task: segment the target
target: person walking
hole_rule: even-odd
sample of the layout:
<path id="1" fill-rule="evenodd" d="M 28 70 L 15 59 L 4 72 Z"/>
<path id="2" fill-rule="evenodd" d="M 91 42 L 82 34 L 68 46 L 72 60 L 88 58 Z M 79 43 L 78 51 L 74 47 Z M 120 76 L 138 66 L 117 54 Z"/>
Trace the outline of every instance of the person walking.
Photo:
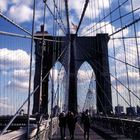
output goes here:
<path id="1" fill-rule="evenodd" d="M 74 139 L 74 135 L 75 127 L 77 121 L 75 116 L 74 116 L 73 112 L 71 112 L 69 111 L 67 115 L 67 123 L 70 135 L 70 138 L 73 139 Z"/>
<path id="2" fill-rule="evenodd" d="M 65 140 L 66 139 L 65 135 L 66 125 L 66 117 L 64 112 L 62 112 L 61 114 L 60 112 L 59 119 L 59 126 L 60 128 L 61 140 Z"/>
<path id="3" fill-rule="evenodd" d="M 84 138 L 88 138 L 86 139 L 89 140 L 89 136 L 90 124 L 90 118 L 88 110 L 86 110 L 83 118 L 84 130 Z"/>

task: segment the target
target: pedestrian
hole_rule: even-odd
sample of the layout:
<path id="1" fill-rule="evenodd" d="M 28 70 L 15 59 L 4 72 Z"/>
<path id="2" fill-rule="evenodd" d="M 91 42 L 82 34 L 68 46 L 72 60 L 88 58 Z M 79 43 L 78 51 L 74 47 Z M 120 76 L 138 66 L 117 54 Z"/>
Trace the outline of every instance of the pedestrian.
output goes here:
<path id="1" fill-rule="evenodd" d="M 65 139 L 64 140 L 66 139 L 65 135 L 66 125 L 66 117 L 64 112 L 62 112 L 61 114 L 60 112 L 59 119 L 59 126 L 60 128 L 61 140 Z"/>
<path id="2" fill-rule="evenodd" d="M 81 115 L 81 125 L 83 125 L 84 121 L 85 114 L 84 110 Z"/>
<path id="3" fill-rule="evenodd" d="M 89 136 L 90 124 L 90 118 L 88 110 L 86 110 L 83 118 L 84 130 L 84 138 L 88 138 L 86 139 L 89 140 Z"/>
<path id="4" fill-rule="evenodd" d="M 67 115 L 67 123 L 70 134 L 70 138 L 73 139 L 74 139 L 74 135 L 75 127 L 77 121 L 75 116 L 74 116 L 73 112 L 69 111 Z"/>

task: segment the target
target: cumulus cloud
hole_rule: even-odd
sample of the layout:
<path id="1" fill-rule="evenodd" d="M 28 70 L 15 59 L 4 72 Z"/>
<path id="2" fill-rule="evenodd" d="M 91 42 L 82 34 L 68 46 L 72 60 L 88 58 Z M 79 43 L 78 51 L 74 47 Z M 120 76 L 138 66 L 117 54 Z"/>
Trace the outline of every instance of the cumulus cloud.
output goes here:
<path id="1" fill-rule="evenodd" d="M 108 33 L 110 35 L 116 31 L 120 30 L 120 28 L 117 28 L 108 22 L 102 22 L 98 23 L 92 23 L 90 24 L 85 26 L 81 31 L 81 35 L 88 36 L 96 36 L 97 33 Z M 127 36 L 129 32 L 129 29 L 127 28 L 123 30 L 123 36 Z M 114 37 L 118 38 L 122 36 L 122 32 L 120 32 L 116 33 L 113 37 Z"/>
<path id="2" fill-rule="evenodd" d="M 133 11 L 134 10 L 140 7 L 140 2 L 137 0 L 132 0 L 133 7 Z M 130 2 L 129 4 L 125 6 L 126 10 L 128 11 L 132 11 L 132 8 Z M 139 13 L 139 10 L 137 10 L 136 13 Z"/>
<path id="3" fill-rule="evenodd" d="M 93 14 L 94 17 L 92 18 L 94 18 L 99 15 L 99 14 L 102 10 L 103 8 L 105 9 L 109 8 L 109 1 L 103 0 L 102 1 L 96 0 L 90 0 L 85 14 L 85 17 L 90 18 L 91 18 L 91 12 L 93 11 L 93 7 L 95 12 L 96 10 L 96 15 Z M 74 10 L 77 16 L 80 18 L 82 12 L 85 2 L 85 0 L 79 0 L 75 1 L 71 0 L 70 2 L 69 0 L 69 8 L 70 10 Z"/>
<path id="4" fill-rule="evenodd" d="M 112 34 L 112 32 L 114 32 L 116 30 L 115 27 L 108 22 L 102 22 L 100 23 L 92 23 L 84 27 L 81 31 L 81 35 L 88 36 L 94 36 L 98 33 L 105 33 Z M 100 28 L 101 27 L 103 28 Z"/>
<path id="5" fill-rule="evenodd" d="M 29 79 L 29 70 L 14 70 L 13 74 L 14 78 L 19 79 L 21 81 L 28 81 Z"/>
<path id="6" fill-rule="evenodd" d="M 62 69 L 53 69 L 53 74 L 52 72 L 52 68 L 50 71 L 50 78 L 52 78 L 52 73 L 53 75 L 54 82 L 58 82 L 58 75 L 59 77 L 59 81 L 61 81 L 65 78 L 64 77 L 66 74 L 64 67 L 60 68 Z"/>
<path id="7" fill-rule="evenodd" d="M 15 71 L 11 73 L 10 79 L 5 86 L 5 87 L 10 89 L 15 90 L 15 92 L 19 91 L 19 93 L 27 93 L 29 88 L 29 71 L 25 72 L 27 71 L 21 70 L 17 73 L 16 69 Z M 31 85 L 31 90 L 33 90 L 33 82 L 34 74 L 32 74 Z"/>
<path id="8" fill-rule="evenodd" d="M 86 82 L 87 86 L 91 81 L 91 79 L 93 71 L 92 69 L 87 69 L 89 70 L 84 69 L 80 69 L 78 72 L 77 79 L 78 77 L 78 83 L 81 84 L 85 84 Z M 96 78 L 94 74 L 92 81 L 93 80 L 97 79 Z M 87 66 L 87 64 L 84 65 Z"/>
<path id="9" fill-rule="evenodd" d="M 29 85 L 29 71 L 30 59 L 30 55 L 26 52 L 25 51 L 20 49 L 16 50 L 10 50 L 6 48 L 2 48 L 4 49 L 0 49 L 0 60 L 1 76 L 5 76 L 3 77 L 8 80 L 9 79 L 8 83 L 7 83 L 6 87 L 17 89 L 21 89 L 23 91 L 27 90 Z M 33 81 L 34 71 L 32 71 L 32 88 L 33 86 Z"/>
<path id="10" fill-rule="evenodd" d="M 9 13 L 10 18 L 14 19 L 17 23 L 22 23 L 26 21 L 27 22 L 31 21 L 32 19 L 32 9 L 29 7 L 25 5 L 21 5 L 19 6 L 13 5 L 11 8 L 10 6 Z"/>
<path id="11" fill-rule="evenodd" d="M 12 3 L 15 4 L 21 4 L 30 5 L 28 6 L 32 5 L 33 1 L 34 0 L 23 0 L 25 1 L 19 0 L 12 0 Z"/>
<path id="12" fill-rule="evenodd" d="M 15 50 L 11 50 L 6 48 L 2 48 L 1 50 L 0 48 L 0 66 L 1 70 L 16 69 L 25 69 L 29 68 L 30 60 L 30 55 L 26 52 L 20 49 Z"/>
<path id="13" fill-rule="evenodd" d="M 0 109 L 13 109 L 13 107 L 12 106 L 7 104 L 8 103 L 1 103 L 0 101 Z M 3 115 L 3 114 L 2 113 L 2 115 Z"/>
<path id="14" fill-rule="evenodd" d="M 3 113 L 5 112 L 1 111 L 6 109 L 10 110 L 14 108 L 8 103 L 8 97 L 2 97 L 4 98 L 0 98 L 0 114 L 3 115 L 5 115 Z"/>
<path id="15" fill-rule="evenodd" d="M 101 12 L 103 12 L 103 8 L 104 10 L 108 8 L 109 8 L 109 1 L 107 0 L 101 0 L 103 1 L 95 0 L 90 0 L 87 8 L 85 14 L 84 18 L 91 19 L 91 14 L 92 16 L 92 20 L 93 20 L 98 17 Z M 80 18 L 84 7 L 85 1 L 86 0 L 79 0 L 75 1 L 69 1 L 70 17 L 70 21 L 76 24 L 78 24 Z M 72 29 L 73 27 L 71 24 L 71 32 L 74 33 L 76 32 Z M 94 22 L 93 24 L 89 25 L 89 27 L 95 24 Z M 93 9 L 94 7 L 94 11 L 93 13 Z M 85 26 L 84 29 L 86 29 Z M 110 2 L 112 2 L 111 0 Z"/>
<path id="16" fill-rule="evenodd" d="M 15 80 L 11 81 L 9 81 L 7 87 L 11 88 L 14 87 L 15 89 L 19 89 L 26 90 L 28 89 L 29 85 L 28 81 L 24 81 L 24 83 L 22 80 L 22 82 L 18 80 L 13 79 Z"/>
<path id="17" fill-rule="evenodd" d="M 32 21 L 33 13 L 33 0 L 12 0 L 10 1 L 6 0 L 2 0 L 4 1 L 0 2 L 0 7 L 1 11 L 6 12 L 6 13 L 8 16 L 9 17 L 13 20 L 18 23 L 30 22 Z M 43 3 L 42 1 L 40 2 L 38 2 L 36 8 L 36 14 L 35 19 L 38 20 L 43 16 L 42 11 L 42 7 L 41 3 Z"/>
<path id="18" fill-rule="evenodd" d="M 8 98 L 9 97 L 4 97 L 2 98 L 1 96 L 0 101 L 0 103 L 4 103 L 7 102 Z"/>
<path id="19" fill-rule="evenodd" d="M 18 23 L 31 22 L 32 20 L 33 10 L 30 6 L 22 4 L 18 5 L 19 4 L 11 6 L 8 13 L 11 19 L 13 19 Z M 41 11 L 37 10 L 39 11 L 36 11 L 36 20 L 38 20 L 42 15 L 41 16 Z"/>
<path id="20" fill-rule="evenodd" d="M 59 36 L 65 36 L 64 31 L 63 33 L 62 29 L 58 29 L 60 30 L 57 30 L 56 35 Z"/>
<path id="21" fill-rule="evenodd" d="M 4 1 L 0 1 L 0 11 L 5 12 L 7 10 L 8 6 L 8 0 L 2 0 Z"/>

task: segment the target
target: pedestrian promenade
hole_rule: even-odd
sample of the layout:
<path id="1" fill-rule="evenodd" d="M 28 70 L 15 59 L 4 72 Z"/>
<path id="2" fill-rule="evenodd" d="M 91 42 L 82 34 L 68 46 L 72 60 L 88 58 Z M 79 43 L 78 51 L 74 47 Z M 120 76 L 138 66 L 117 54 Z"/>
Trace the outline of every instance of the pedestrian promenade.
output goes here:
<path id="1" fill-rule="evenodd" d="M 86 140 L 84 137 L 84 131 L 82 127 L 78 124 L 76 124 L 76 126 L 74 140 Z M 91 129 L 90 130 L 90 136 L 89 140 L 104 140 L 104 139 Z M 56 133 L 53 137 L 52 140 L 61 140 L 60 132 L 59 128 Z M 66 139 L 69 140 L 70 140 L 70 138 L 68 128 L 66 128 Z"/>

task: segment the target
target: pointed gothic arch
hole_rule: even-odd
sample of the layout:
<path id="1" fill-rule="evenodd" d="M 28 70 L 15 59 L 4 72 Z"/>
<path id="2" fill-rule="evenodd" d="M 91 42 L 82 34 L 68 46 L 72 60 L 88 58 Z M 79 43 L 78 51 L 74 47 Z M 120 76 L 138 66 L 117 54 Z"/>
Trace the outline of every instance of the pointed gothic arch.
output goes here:
<path id="1" fill-rule="evenodd" d="M 96 84 L 95 80 L 96 78 L 95 73 L 93 69 L 90 64 L 86 61 L 82 63 L 78 71 L 77 76 L 77 95 L 78 109 L 78 113 L 80 110 L 80 112 L 84 110 L 85 109 L 83 108 L 91 110 L 90 109 L 90 107 L 84 107 L 86 103 L 87 102 L 88 102 L 89 106 L 95 107 L 92 109 L 96 110 L 97 106 L 96 101 Z M 91 93 L 92 97 L 90 96 L 91 98 L 87 101 L 86 100 L 87 96 L 89 96 L 89 92 Z"/>

